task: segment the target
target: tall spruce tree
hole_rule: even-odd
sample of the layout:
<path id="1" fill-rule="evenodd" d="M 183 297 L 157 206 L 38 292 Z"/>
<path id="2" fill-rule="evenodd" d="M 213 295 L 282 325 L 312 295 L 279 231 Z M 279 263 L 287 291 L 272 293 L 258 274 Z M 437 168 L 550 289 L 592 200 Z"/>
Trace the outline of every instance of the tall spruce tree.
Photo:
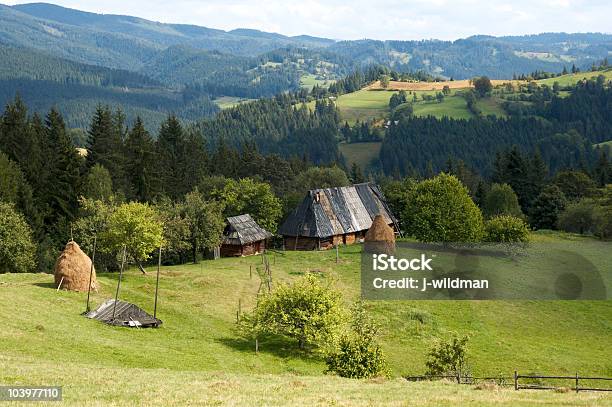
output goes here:
<path id="1" fill-rule="evenodd" d="M 63 220 L 68 221 L 72 220 L 76 214 L 78 206 L 77 200 L 78 196 L 81 165 L 81 159 L 68 136 L 63 118 L 57 110 L 53 109 L 47 115 L 45 124 L 47 139 L 51 148 L 48 162 L 51 169 L 46 191 L 47 203 L 50 210 L 46 224 L 59 226 Z"/>
<path id="2" fill-rule="evenodd" d="M 157 171 L 156 161 L 157 157 L 155 142 L 145 128 L 141 118 L 138 116 L 126 139 L 126 167 L 127 177 L 130 183 L 130 191 L 132 197 L 141 202 L 150 202 L 160 192 L 159 175 Z"/>
<path id="3" fill-rule="evenodd" d="M 175 115 L 170 115 L 167 119 L 161 126 L 157 143 L 157 158 L 158 171 L 163 189 L 163 193 L 173 199 L 178 199 L 187 192 L 186 179 L 186 175 L 183 170 L 186 145 L 184 131 L 178 119 Z"/>
<path id="4" fill-rule="evenodd" d="M 125 162 L 123 140 L 123 114 L 119 111 L 113 113 L 108 106 L 103 106 L 99 105 L 96 110 L 89 129 L 89 145 L 87 159 L 87 164 L 88 168 L 92 168 L 95 164 L 99 164 L 108 170 L 111 176 L 115 189 L 120 190 L 125 193 L 127 188 L 125 177 L 124 166 Z"/>
<path id="5" fill-rule="evenodd" d="M 1 129 L 0 134 L 0 148 L 10 159 L 18 164 L 22 168 L 23 164 L 27 163 L 28 157 L 28 140 L 29 126 L 26 107 L 19 95 L 17 95 L 14 101 L 7 105 L 0 124 Z"/>

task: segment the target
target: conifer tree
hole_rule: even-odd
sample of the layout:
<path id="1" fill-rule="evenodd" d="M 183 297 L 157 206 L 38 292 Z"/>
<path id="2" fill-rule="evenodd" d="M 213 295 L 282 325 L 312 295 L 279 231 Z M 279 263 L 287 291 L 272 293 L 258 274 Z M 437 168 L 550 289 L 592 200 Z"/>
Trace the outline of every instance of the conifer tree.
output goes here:
<path id="1" fill-rule="evenodd" d="M 123 114 L 118 110 L 114 115 L 108 106 L 103 106 L 99 105 L 96 110 L 89 129 L 89 144 L 87 160 L 87 164 L 88 168 L 92 168 L 96 164 L 100 164 L 109 171 L 115 188 L 126 193 L 127 186 L 125 180 L 124 165 L 125 161 L 123 143 Z"/>
<path id="2" fill-rule="evenodd" d="M 185 175 L 183 171 L 183 163 L 186 145 L 184 131 L 178 119 L 175 115 L 170 115 L 167 119 L 161 126 L 157 143 L 157 159 L 158 171 L 163 188 L 163 192 L 171 198 L 177 199 L 188 192 L 185 183 Z"/>
<path id="3" fill-rule="evenodd" d="M 57 224 L 62 220 L 72 220 L 76 214 L 78 206 L 77 201 L 79 186 L 81 159 L 67 134 L 63 118 L 57 110 L 51 109 L 46 118 L 45 125 L 47 137 L 51 149 L 48 163 L 51 168 L 49 180 L 47 182 L 47 204 L 50 209 L 48 224 Z"/>
<path id="4" fill-rule="evenodd" d="M 160 192 L 159 177 L 156 164 L 157 155 L 155 142 L 145 128 L 141 118 L 138 116 L 126 139 L 126 171 L 130 186 L 131 195 L 140 202 L 150 202 Z"/>

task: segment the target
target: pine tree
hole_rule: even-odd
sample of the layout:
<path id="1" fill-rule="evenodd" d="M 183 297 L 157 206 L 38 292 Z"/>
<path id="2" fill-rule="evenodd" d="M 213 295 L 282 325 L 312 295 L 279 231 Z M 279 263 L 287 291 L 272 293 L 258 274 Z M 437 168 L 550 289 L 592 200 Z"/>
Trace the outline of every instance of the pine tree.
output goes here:
<path id="1" fill-rule="evenodd" d="M 87 164 L 88 168 L 92 168 L 96 164 L 100 164 L 109 171 L 115 188 L 125 193 L 127 188 L 124 169 L 125 159 L 123 141 L 123 114 L 118 110 L 114 115 L 108 106 L 98 106 L 91 123 L 89 130 L 89 144 L 87 160 Z"/>
<path id="2" fill-rule="evenodd" d="M 170 115 L 167 119 L 161 126 L 157 143 L 157 158 L 158 172 L 163 190 L 166 195 L 173 199 L 177 199 L 189 191 L 185 184 L 185 175 L 183 171 L 186 145 L 184 131 L 178 119 L 175 115 Z"/>
<path id="3" fill-rule="evenodd" d="M 7 104 L 7 105 L 0 124 L 1 129 L 0 134 L 0 148 L 11 160 L 15 162 L 21 167 L 28 162 L 28 136 L 29 132 L 28 125 L 27 108 L 18 94 L 12 103 Z"/>
<path id="4" fill-rule="evenodd" d="M 82 161 L 67 134 L 63 118 L 57 110 L 52 109 L 47 116 L 45 124 L 47 139 L 51 149 L 48 163 L 51 168 L 46 190 L 47 204 L 50 210 L 46 224 L 59 225 L 63 219 L 69 221 L 74 218 L 78 206 L 77 199 L 79 190 L 80 170 Z"/>
<path id="5" fill-rule="evenodd" d="M 141 118 L 137 117 L 133 127 L 128 134 L 126 141 L 126 169 L 127 175 L 130 185 L 130 194 L 137 200 L 141 202 L 150 202 L 160 192 L 159 175 L 157 172 L 156 159 L 157 155 L 155 142 L 145 128 Z"/>

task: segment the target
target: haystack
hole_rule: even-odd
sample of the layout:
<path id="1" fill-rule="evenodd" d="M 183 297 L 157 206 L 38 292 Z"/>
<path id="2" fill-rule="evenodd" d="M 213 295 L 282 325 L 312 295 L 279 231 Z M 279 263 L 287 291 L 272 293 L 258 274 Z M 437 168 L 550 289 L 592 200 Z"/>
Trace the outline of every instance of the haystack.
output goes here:
<path id="1" fill-rule="evenodd" d="M 385 221 L 382 215 L 376 215 L 370 228 L 365 235 L 364 251 L 370 253 L 383 254 L 381 253 L 392 254 L 395 252 L 395 235 L 394 231 Z"/>
<path id="2" fill-rule="evenodd" d="M 70 240 L 56 262 L 54 269 L 55 284 L 57 288 L 61 284 L 61 289 L 76 291 L 88 291 L 88 286 L 90 278 L 90 272 L 92 264 L 91 260 L 80 248 L 76 242 Z M 91 278 L 91 289 L 96 291 L 96 275 L 94 269 Z"/>

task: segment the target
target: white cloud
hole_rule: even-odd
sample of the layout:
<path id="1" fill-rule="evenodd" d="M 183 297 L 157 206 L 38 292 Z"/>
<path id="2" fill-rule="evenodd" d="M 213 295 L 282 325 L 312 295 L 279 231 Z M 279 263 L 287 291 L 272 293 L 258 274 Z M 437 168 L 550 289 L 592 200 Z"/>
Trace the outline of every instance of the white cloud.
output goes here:
<path id="1" fill-rule="evenodd" d="M 421 39 L 426 38 L 455 39 L 477 34 L 500 35 L 516 35 L 543 32 L 610 32 L 610 16 L 612 12 L 612 2 L 605 0 L 382 0 L 375 2 L 368 0 L 260 0 L 256 1 L 240 0 L 107 0 L 103 1 L 55 0 L 58 5 L 95 12 L 132 15 L 163 22 L 195 24 L 219 29 L 251 28 L 291 35 L 307 34 L 339 39 L 373 38 L 378 39 Z M 19 2 L 7 1 L 12 5 Z"/>

